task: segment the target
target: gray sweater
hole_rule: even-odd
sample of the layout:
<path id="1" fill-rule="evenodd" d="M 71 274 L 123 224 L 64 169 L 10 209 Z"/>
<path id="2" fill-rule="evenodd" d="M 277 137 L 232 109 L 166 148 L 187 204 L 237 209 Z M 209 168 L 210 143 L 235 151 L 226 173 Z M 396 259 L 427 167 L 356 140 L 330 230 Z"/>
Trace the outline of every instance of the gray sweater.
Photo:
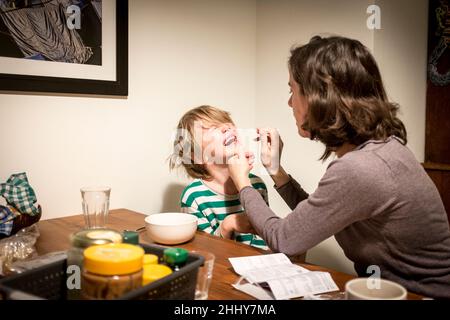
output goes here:
<path id="1" fill-rule="evenodd" d="M 398 141 L 394 136 L 385 141 L 368 141 L 355 149 L 330 163 L 315 192 L 309 196 L 294 179 L 277 189 L 279 193 L 293 211 L 284 219 L 277 216 L 266 204 L 257 191 L 248 186 L 240 191 L 240 198 L 251 223 L 272 250 L 290 255 L 296 255 L 304 252 L 333 235 L 348 258 L 354 262 L 355 269 L 359 276 L 366 277 L 372 275 L 366 271 L 370 265 L 378 265 L 381 271 L 381 277 L 400 283 L 410 291 L 430 297 L 441 298 L 450 298 L 450 229 L 446 213 L 436 187 L 409 149 Z"/>

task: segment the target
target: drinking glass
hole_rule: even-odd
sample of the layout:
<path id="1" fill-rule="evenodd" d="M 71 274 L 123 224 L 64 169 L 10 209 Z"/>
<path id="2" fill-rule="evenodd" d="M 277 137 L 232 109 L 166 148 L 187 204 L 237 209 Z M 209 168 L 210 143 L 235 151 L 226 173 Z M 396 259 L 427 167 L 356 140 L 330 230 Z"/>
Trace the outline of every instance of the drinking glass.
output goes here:
<path id="1" fill-rule="evenodd" d="M 196 288 L 195 295 L 195 300 L 205 300 L 208 298 L 208 294 L 213 274 L 213 269 L 215 257 L 212 253 L 205 251 L 197 251 L 195 250 L 190 253 L 203 256 L 204 260 L 204 264 L 200 267 L 198 271 Z"/>
<path id="2" fill-rule="evenodd" d="M 110 196 L 111 188 L 107 187 L 86 187 L 81 189 L 82 203 L 85 226 L 88 229 L 105 228 L 109 211 L 109 200 Z"/>

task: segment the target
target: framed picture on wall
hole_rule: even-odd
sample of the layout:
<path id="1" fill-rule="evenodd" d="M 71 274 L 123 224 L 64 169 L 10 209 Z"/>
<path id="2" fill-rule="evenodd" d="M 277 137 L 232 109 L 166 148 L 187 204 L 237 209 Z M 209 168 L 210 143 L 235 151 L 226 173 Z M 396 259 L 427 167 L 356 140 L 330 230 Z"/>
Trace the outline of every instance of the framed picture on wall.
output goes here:
<path id="1" fill-rule="evenodd" d="M 84 94 L 122 96 L 128 96 L 128 0 L 0 0 L 0 92 L 30 92 Z"/>

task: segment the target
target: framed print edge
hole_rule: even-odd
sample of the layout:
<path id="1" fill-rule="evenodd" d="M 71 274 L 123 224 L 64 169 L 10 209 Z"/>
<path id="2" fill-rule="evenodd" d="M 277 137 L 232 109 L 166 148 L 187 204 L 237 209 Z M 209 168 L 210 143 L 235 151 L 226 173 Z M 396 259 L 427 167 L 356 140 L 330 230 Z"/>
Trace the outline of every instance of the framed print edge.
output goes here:
<path id="1" fill-rule="evenodd" d="M 17 93 L 25 92 L 30 93 L 48 93 L 105 95 L 112 96 L 128 96 L 128 0 L 116 0 L 116 78 L 114 81 L 55 77 L 0 73 L 0 93 L 10 92 Z"/>

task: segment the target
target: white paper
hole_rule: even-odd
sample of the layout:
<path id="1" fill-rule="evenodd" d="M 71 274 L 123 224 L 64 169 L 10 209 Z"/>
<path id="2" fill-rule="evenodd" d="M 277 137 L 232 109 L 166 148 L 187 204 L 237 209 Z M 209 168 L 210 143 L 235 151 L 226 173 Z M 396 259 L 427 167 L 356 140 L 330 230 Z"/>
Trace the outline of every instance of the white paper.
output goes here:
<path id="1" fill-rule="evenodd" d="M 271 254 L 264 255 L 250 256 L 235 258 L 228 258 L 233 267 L 235 272 L 243 276 L 246 272 L 251 271 L 257 269 L 261 269 L 283 265 L 293 265 L 289 259 L 285 254 L 281 253 Z"/>
<path id="2" fill-rule="evenodd" d="M 294 298 L 334 291 L 340 290 L 339 289 L 328 272 L 309 272 L 308 273 L 286 278 L 282 278 L 268 281 L 268 282 L 273 294 L 277 300 Z"/>
<path id="3" fill-rule="evenodd" d="M 329 273 L 315 271 L 313 272 L 292 263 L 286 255 L 280 253 L 274 254 L 234 258 L 229 258 L 231 264 L 236 272 L 243 277 L 232 286 L 258 299 L 265 300 L 276 298 L 277 300 L 295 298 L 339 290 Z M 250 283 L 241 284 L 243 278 Z M 266 284 L 265 288 L 261 287 L 260 284 Z M 270 287 L 271 294 L 267 287 Z"/>
<path id="4" fill-rule="evenodd" d="M 241 275 L 246 277 L 247 281 L 254 283 L 258 283 L 267 282 L 267 281 L 281 278 L 294 276 L 305 273 L 310 271 L 306 269 L 294 264 L 288 265 L 280 265 L 272 267 L 267 267 L 263 269 L 259 269 L 249 270 L 242 274 Z"/>
<path id="5" fill-rule="evenodd" d="M 246 283 L 241 283 L 246 281 L 241 278 L 236 284 L 232 284 L 232 286 L 236 289 L 245 293 L 259 300 L 273 300 L 275 299 L 273 295 L 270 290 L 262 288 L 262 287 L 256 284 Z"/>

